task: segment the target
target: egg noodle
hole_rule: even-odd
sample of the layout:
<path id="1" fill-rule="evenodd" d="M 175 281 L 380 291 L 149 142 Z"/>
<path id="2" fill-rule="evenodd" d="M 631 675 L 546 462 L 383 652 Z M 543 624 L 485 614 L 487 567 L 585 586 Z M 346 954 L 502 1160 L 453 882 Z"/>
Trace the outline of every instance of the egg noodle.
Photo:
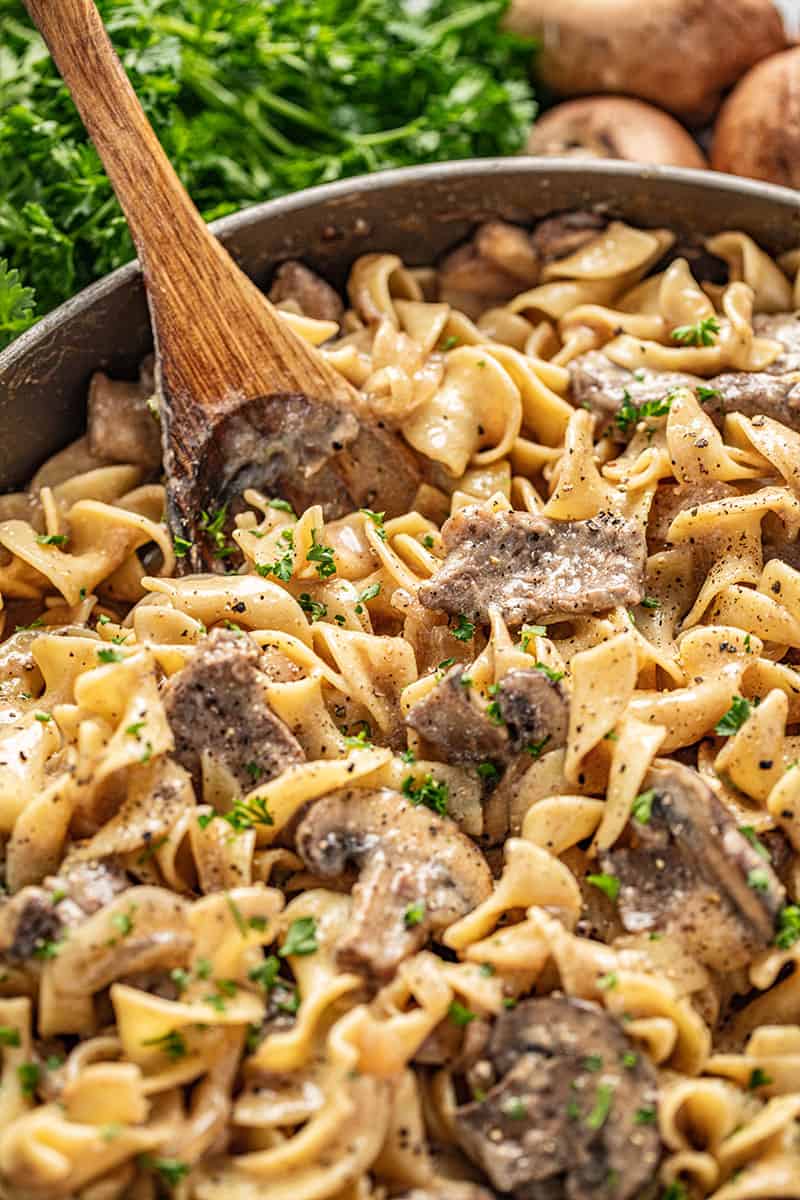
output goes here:
<path id="1" fill-rule="evenodd" d="M 800 669 L 800 433 L 767 413 L 709 409 L 707 381 L 725 372 L 766 372 L 785 350 L 756 319 L 800 307 L 797 254 L 776 263 L 742 233 L 722 233 L 704 243 L 727 282 L 696 279 L 669 230 L 641 231 L 612 220 L 511 287 L 492 290 L 492 274 L 460 288 L 435 269 L 409 269 L 393 254 L 368 254 L 353 264 L 342 321 L 319 321 L 287 300 L 284 317 L 342 373 L 420 457 L 426 471 L 412 511 L 390 519 L 374 507 L 328 521 L 319 505 L 297 514 L 277 498 L 248 489 L 237 515 L 206 515 L 221 551 L 220 574 L 186 575 L 164 520 L 165 488 L 137 464 L 103 461 L 83 438 L 43 466 L 26 492 L 0 498 L 0 810 L 7 896 L 0 910 L 0 1195 L 13 1199 L 373 1200 L 410 1193 L 423 1200 L 471 1200 L 507 1191 L 528 1198 L 563 1194 L 494 1180 L 458 1134 L 463 1107 L 492 1103 L 468 1081 L 472 1044 L 534 996 L 569 997 L 607 1015 L 657 1081 L 656 1103 L 639 1122 L 653 1140 L 655 1195 L 740 1200 L 800 1196 L 800 910 Z M 477 506 L 486 517 L 517 512 L 568 523 L 613 513 L 648 534 L 641 602 L 514 626 L 492 605 L 485 621 L 426 607 L 417 594 L 446 559 L 442 523 Z M 708 960 L 674 923 L 630 928 L 613 864 L 647 829 L 653 763 L 686 767 L 709 789 L 783 897 L 765 935 L 726 963 Z M 437 823 L 440 838 L 470 838 L 495 880 L 455 920 L 426 932 L 422 904 L 404 910 L 408 935 L 420 923 L 425 937 L 377 981 L 336 955 L 369 898 L 351 867 L 333 878 L 315 869 L 294 839 L 301 821 L 328 796 L 381 796 Z M 255 647 L 262 696 L 303 753 L 277 775 L 241 785 L 207 744 L 196 776 L 179 762 L 164 692 L 210 643 Z M 456 666 L 468 673 L 472 704 L 488 708 L 510 671 L 544 671 L 569 704 L 564 745 L 527 747 L 513 769 L 456 760 L 405 721 Z M 578 402 L 571 385 L 576 360 L 596 352 L 621 372 L 689 374 L 697 383 L 664 386 L 659 404 L 624 401 L 608 419 Z M 610 1139 L 623 1071 L 605 1062 L 591 1082 L 593 1109 L 569 1114 L 574 1126 Z M 124 884 L 83 909 L 68 892 L 73 872 L 112 865 Z M 22 952 L 20 914 L 33 896 L 54 910 Z M 636 1196 L 609 1156 L 595 1196 Z M 495 1133 L 506 1139 L 543 1119 L 532 1109 Z M 758 905 L 767 886 L 751 865 L 745 881 Z"/>

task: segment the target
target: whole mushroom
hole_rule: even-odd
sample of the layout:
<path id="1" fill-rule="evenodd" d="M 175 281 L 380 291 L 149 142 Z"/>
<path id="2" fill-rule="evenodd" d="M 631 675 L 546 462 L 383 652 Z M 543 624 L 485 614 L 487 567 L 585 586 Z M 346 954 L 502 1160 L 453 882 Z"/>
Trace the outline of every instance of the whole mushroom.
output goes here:
<path id="1" fill-rule="evenodd" d="M 534 64 L 539 79 L 559 95 L 571 96 L 598 93 L 622 93 L 651 101 L 681 117 L 700 124 L 716 111 L 722 93 L 758 61 L 786 47 L 787 41 L 781 14 L 771 0 L 572 0 L 513 0 L 505 25 L 512 31 L 537 38 L 542 43 Z"/>
<path id="2" fill-rule="evenodd" d="M 800 46 L 761 61 L 747 73 L 724 103 L 716 123 L 710 160 L 714 169 L 800 189 Z"/>
<path id="3" fill-rule="evenodd" d="M 626 97 L 600 95 L 565 102 L 544 113 L 532 128 L 526 147 L 528 153 L 536 155 L 558 155 L 576 157 L 608 158 L 703 169 L 707 166 L 704 155 L 688 132 L 672 117 L 651 105 Z"/>

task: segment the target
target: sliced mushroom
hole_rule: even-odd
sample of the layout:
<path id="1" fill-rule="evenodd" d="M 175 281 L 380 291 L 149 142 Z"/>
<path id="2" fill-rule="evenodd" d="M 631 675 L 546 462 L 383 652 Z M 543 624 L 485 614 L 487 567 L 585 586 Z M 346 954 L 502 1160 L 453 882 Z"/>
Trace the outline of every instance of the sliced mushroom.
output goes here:
<path id="1" fill-rule="evenodd" d="M 529 154 L 618 159 L 647 163 L 681 166 L 703 169 L 707 166 L 705 158 L 695 141 L 679 123 L 660 109 L 637 100 L 618 96 L 594 96 L 565 102 L 551 109 L 538 118 L 531 131 L 526 148 Z"/>
<path id="2" fill-rule="evenodd" d="M 462 664 L 456 664 L 427 696 L 412 707 L 406 718 L 407 723 L 435 747 L 442 760 L 449 763 L 472 764 L 487 761 L 503 763 L 533 744 L 545 740 L 549 750 L 565 744 L 568 721 L 568 703 L 563 687 L 538 669 L 519 669 L 510 672 L 499 682 L 495 699 L 498 714 L 492 719 L 487 712 L 487 707 L 476 701 Z"/>
<path id="3" fill-rule="evenodd" d="M 640 97 L 691 121 L 704 121 L 716 110 L 722 92 L 729 88 L 750 66 L 787 45 L 781 15 L 772 0 L 664 0 L 656 5 L 633 0 L 514 0 L 505 21 L 511 30 L 537 39 L 539 43 L 535 63 L 538 78 L 559 95 L 571 96 L 598 93 L 620 93 Z"/>
<path id="4" fill-rule="evenodd" d="M 785 902 L 785 890 L 772 868 L 744 836 L 701 776 L 689 767 L 670 760 L 657 759 L 643 782 L 643 793 L 652 793 L 649 817 L 645 823 L 631 820 L 630 845 L 617 847 L 603 856 L 603 870 L 617 877 L 620 884 L 618 907 L 624 927 L 630 932 L 660 930 L 678 936 L 699 961 L 712 968 L 729 972 L 745 965 L 772 941 L 778 914 Z"/>
<path id="5" fill-rule="evenodd" d="M 161 433 L 159 421 L 147 403 L 153 393 L 141 382 L 114 381 L 102 372 L 96 372 L 91 380 L 88 401 L 88 442 L 91 453 L 107 461 L 137 464 L 149 471 L 158 469 L 161 464 Z"/>
<path id="6" fill-rule="evenodd" d="M 478 506 L 468 506 L 446 521 L 442 531 L 447 557 L 440 569 L 419 590 L 419 600 L 427 607 L 486 621 L 492 608 L 497 609 L 509 625 L 568 615 L 590 615 L 618 605 L 636 604 L 642 599 L 646 539 L 635 521 L 605 513 L 586 520 L 558 521 L 525 512 L 490 512 Z"/>
<path id="7" fill-rule="evenodd" d="M 341 875 L 352 865 L 360 872 L 352 893 L 353 907 L 350 931 L 337 947 L 337 959 L 342 967 L 362 972 L 378 981 L 390 978 L 402 960 L 422 947 L 430 935 L 440 932 L 482 902 L 491 893 L 491 875 L 482 854 L 452 822 L 388 789 L 371 790 L 354 788 L 333 793 L 316 802 L 297 828 L 296 847 L 310 871 L 327 880 Z"/>
<path id="8" fill-rule="evenodd" d="M 259 670 L 259 651 L 252 639 L 234 632 L 216 629 L 198 647 L 188 665 L 171 677 L 163 691 L 164 706 L 175 740 L 174 758 L 191 774 L 197 788 L 201 781 L 201 757 L 204 751 L 221 763 L 245 791 L 274 778 L 289 766 L 304 760 L 303 750 L 288 728 L 272 710 L 266 699 L 264 678 Z"/>
<path id="9" fill-rule="evenodd" d="M 24 962 L 37 956 L 41 957 L 47 944 L 59 940 L 64 923 L 53 902 L 52 893 L 38 886 L 29 886 L 22 889 L 11 898 L 2 902 L 0 906 L 0 953 L 13 960 Z"/>
<path id="10" fill-rule="evenodd" d="M 462 1150 L 484 1170 L 494 1188 L 519 1200 L 598 1200 L 632 1200 L 654 1178 L 661 1154 L 656 1115 L 658 1081 L 654 1068 L 625 1034 L 622 1026 L 597 1006 L 563 997 L 528 999 L 497 1018 L 484 1056 L 468 1075 L 475 1099 L 455 1110 L 455 1133 Z"/>
<path id="11" fill-rule="evenodd" d="M 299 307 L 304 315 L 317 320 L 339 322 L 343 316 L 344 306 L 339 294 L 322 278 L 299 261 L 290 260 L 281 264 L 277 270 L 268 295 L 270 300 L 277 305 L 287 301 L 294 301 Z"/>

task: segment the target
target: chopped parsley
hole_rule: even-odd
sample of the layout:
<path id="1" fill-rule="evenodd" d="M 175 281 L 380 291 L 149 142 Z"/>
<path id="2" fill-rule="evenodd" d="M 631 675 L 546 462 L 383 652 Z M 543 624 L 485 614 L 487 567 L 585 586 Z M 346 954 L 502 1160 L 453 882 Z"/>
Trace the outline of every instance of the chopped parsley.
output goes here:
<path id="1" fill-rule="evenodd" d="M 586 876 L 586 882 L 595 887 L 601 891 L 613 902 L 617 899 L 620 889 L 620 883 L 618 878 L 611 874 L 602 873 L 600 874 L 591 874 Z"/>
<path id="2" fill-rule="evenodd" d="M 614 990 L 618 984 L 618 978 L 617 973 L 612 971 L 605 974 L 600 977 L 597 982 L 600 989 L 604 991 Z"/>
<path id="3" fill-rule="evenodd" d="M 597 1055 L 590 1055 L 585 1058 L 582 1063 L 583 1069 L 592 1073 L 595 1073 L 601 1070 L 603 1066 L 603 1060 L 601 1056 Z"/>
<path id="4" fill-rule="evenodd" d="M 375 512 L 366 508 L 361 508 L 359 511 L 367 517 L 372 523 L 380 540 L 386 541 L 387 537 L 386 531 L 384 527 L 385 512 Z"/>
<path id="5" fill-rule="evenodd" d="M 202 509 L 199 525 L 200 530 L 204 532 L 214 544 L 216 558 L 225 558 L 236 552 L 236 546 L 227 544 L 224 529 L 227 518 L 227 504 L 222 504 L 212 515 Z"/>
<path id="6" fill-rule="evenodd" d="M 369 736 L 369 727 L 360 729 L 357 734 L 343 736 L 343 740 L 346 747 L 350 749 L 360 749 L 372 747 L 372 743 Z"/>
<path id="7" fill-rule="evenodd" d="M 27 1097 L 33 1097 L 39 1084 L 41 1072 L 40 1067 L 36 1062 L 28 1061 L 17 1066 L 17 1078 L 23 1095 Z"/>
<path id="8" fill-rule="evenodd" d="M 143 719 L 132 724 L 125 728 L 125 734 L 140 740 L 140 734 L 146 723 Z"/>
<path id="9" fill-rule="evenodd" d="M 174 1028 L 163 1035 L 143 1041 L 142 1045 L 146 1047 L 154 1047 L 158 1049 L 171 1060 L 175 1061 L 185 1056 L 187 1052 L 186 1042 L 180 1032 Z"/>
<path id="10" fill-rule="evenodd" d="M 641 607 L 648 609 L 658 609 L 661 605 L 661 601 L 655 597 L 645 596 L 641 601 Z"/>
<path id="11" fill-rule="evenodd" d="M 480 777 L 487 780 L 496 780 L 500 775 L 500 770 L 493 762 L 489 761 L 479 763 L 476 769 L 477 773 Z"/>
<path id="12" fill-rule="evenodd" d="M 535 669 L 545 674 L 546 676 L 551 682 L 556 683 L 560 681 L 564 676 L 564 672 L 555 670 L 551 668 L 541 661 L 537 661 L 534 665 Z"/>
<path id="13" fill-rule="evenodd" d="M 176 534 L 173 539 L 173 550 L 177 558 L 184 558 L 193 547 L 193 542 Z"/>
<path id="14" fill-rule="evenodd" d="M 767 1086 L 773 1082 L 772 1078 L 765 1073 L 761 1068 L 754 1068 L 750 1075 L 747 1086 L 748 1090 L 755 1090 L 761 1087 Z"/>
<path id="15" fill-rule="evenodd" d="M 439 343 L 438 349 L 443 352 L 447 352 L 459 344 L 459 340 L 457 336 L 453 335 L 449 335 Z"/>
<path id="16" fill-rule="evenodd" d="M 699 321 L 694 324 L 676 327 L 670 334 L 672 340 L 684 345 L 699 347 L 709 347 L 713 345 L 720 330 L 719 322 L 715 316 L 710 316 Z"/>
<path id="17" fill-rule="evenodd" d="M 652 806 L 655 799 L 655 790 L 651 788 L 636 796 L 632 803 L 631 810 L 632 817 L 637 823 L 644 824 L 648 824 L 652 815 Z"/>
<path id="18" fill-rule="evenodd" d="M 747 881 L 749 887 L 753 890 L 762 894 L 769 892 L 770 882 L 769 874 L 765 868 L 753 868 L 748 872 Z"/>
<path id="19" fill-rule="evenodd" d="M 634 403 L 628 391 L 624 389 L 623 400 L 615 415 L 615 423 L 622 432 L 626 433 L 644 419 L 661 417 L 666 415 L 670 412 L 672 401 L 672 395 L 659 399 L 648 400 L 639 405 Z"/>
<path id="20" fill-rule="evenodd" d="M 34 945 L 33 956 L 41 960 L 48 960 L 56 957 L 62 948 L 63 941 L 43 938 L 37 938 Z"/>
<path id="21" fill-rule="evenodd" d="M 36 721 L 44 724 L 49 723 L 52 719 L 51 715 L 47 713 L 42 712 L 38 712 L 34 714 Z"/>
<path id="22" fill-rule="evenodd" d="M 522 1120 L 527 1116 L 528 1110 L 524 1102 L 518 1097 L 509 1097 L 502 1105 L 502 1109 L 503 1115 L 513 1120 Z"/>
<path id="23" fill-rule="evenodd" d="M 166 1158 L 154 1158 L 148 1155 L 140 1155 L 137 1161 L 141 1167 L 155 1172 L 161 1176 L 166 1184 L 171 1188 L 175 1188 L 188 1174 L 189 1168 L 188 1164 L 178 1159 Z"/>
<path id="24" fill-rule="evenodd" d="M 534 653 L 530 648 L 531 641 L 538 636 L 545 636 L 547 631 L 546 625 L 535 625 L 533 626 L 523 626 L 521 632 L 521 643 L 523 652 L 530 653 Z"/>
<path id="25" fill-rule="evenodd" d="M 501 726 L 506 724 L 500 708 L 499 701 L 495 698 L 499 690 L 499 685 L 494 684 L 487 687 L 487 692 L 492 698 L 486 708 L 486 716 L 493 725 Z"/>
<path id="26" fill-rule="evenodd" d="M 267 801 L 264 797 L 256 796 L 249 800 L 238 800 L 228 812 L 219 815 L 238 833 L 243 832 L 252 828 L 257 825 L 271 826 L 275 823 L 269 811 Z"/>
<path id="27" fill-rule="evenodd" d="M 175 968 L 170 971 L 170 981 L 174 984 L 179 996 L 185 991 L 188 986 L 190 979 L 190 972 L 183 968 Z"/>
<path id="28" fill-rule="evenodd" d="M 320 620 L 326 616 L 328 611 L 326 604 L 313 600 L 309 593 L 304 592 L 299 595 L 298 602 L 302 610 L 309 616 L 311 623 Z"/>
<path id="29" fill-rule="evenodd" d="M 541 739 L 525 746 L 525 752 L 535 759 L 540 758 L 552 736 L 547 734 Z"/>
<path id="30" fill-rule="evenodd" d="M 729 709 L 715 725 L 715 732 L 720 736 L 727 737 L 735 735 L 749 717 L 752 709 L 750 701 L 738 695 L 733 697 L 733 699 Z"/>
<path id="31" fill-rule="evenodd" d="M 335 556 L 333 549 L 317 541 L 318 530 L 312 529 L 312 544 L 307 553 L 307 561 L 315 564 L 317 573 L 320 578 L 328 578 L 336 573 Z"/>
<path id="32" fill-rule="evenodd" d="M 696 388 L 697 395 L 700 400 L 705 401 L 717 398 L 721 398 L 721 392 L 716 388 L 703 385 L 698 385 Z"/>
<path id="33" fill-rule="evenodd" d="M 268 507 L 272 509 L 285 512 L 294 518 L 296 515 L 291 504 L 286 500 L 279 498 L 273 498 L 268 501 Z"/>
<path id="34" fill-rule="evenodd" d="M 446 783 L 436 781 L 429 772 L 420 783 L 416 783 L 413 775 L 409 775 L 403 780 L 401 792 L 415 805 L 423 805 L 442 816 L 446 815 L 449 797 L 449 789 Z"/>
<path id="35" fill-rule="evenodd" d="M 401 761 L 409 765 L 414 764 L 417 760 L 416 752 L 412 749 L 408 748 L 400 754 Z"/>
<path id="36" fill-rule="evenodd" d="M 248 926 L 238 906 L 229 893 L 225 892 L 226 903 L 240 934 L 243 938 L 247 936 L 248 932 Z M 207 975 L 201 975 L 199 962 L 196 972 L 200 978 L 208 978 L 210 974 L 210 963 Z M 209 960 L 201 960 L 204 964 Z"/>
<path id="37" fill-rule="evenodd" d="M 790 949 L 800 938 L 800 907 L 796 905 L 786 905 L 778 915 L 777 928 L 775 939 L 776 947 L 786 950 Z"/>
<path id="38" fill-rule="evenodd" d="M 624 1053 L 622 1059 L 622 1064 L 625 1069 L 633 1069 L 637 1065 L 638 1057 L 634 1052 L 630 1051 Z"/>
<path id="39" fill-rule="evenodd" d="M 100 662 L 106 664 L 124 662 L 124 655 L 119 651 L 110 647 L 97 650 L 97 657 Z"/>
<path id="40" fill-rule="evenodd" d="M 255 564 L 256 573 L 263 577 L 267 577 L 271 574 L 285 583 L 291 579 L 294 566 L 294 532 L 290 529 L 284 529 L 279 538 L 287 544 L 287 549 L 283 556 L 278 558 L 272 563 Z"/>
<path id="41" fill-rule="evenodd" d="M 375 598 L 381 591 L 381 583 L 375 583 L 368 585 L 358 597 L 355 607 L 355 613 L 360 614 L 364 612 L 363 605 L 368 601 Z"/>
<path id="42" fill-rule="evenodd" d="M 594 1107 L 587 1117 L 585 1123 L 589 1129 L 596 1130 L 602 1128 L 611 1110 L 614 1094 L 614 1088 L 610 1083 L 601 1082 L 597 1087 Z"/>
<path id="43" fill-rule="evenodd" d="M 448 1010 L 448 1017 L 458 1027 L 465 1027 L 476 1018 L 476 1013 L 457 1001 L 452 1001 Z"/>
<path id="44" fill-rule="evenodd" d="M 283 945 L 279 951 L 280 957 L 299 956 L 306 956 L 315 953 L 318 949 L 318 944 L 316 938 L 316 920 L 312 917 L 303 917 L 294 920 L 290 925 Z"/>
<path id="45" fill-rule="evenodd" d="M 475 633 L 475 624 L 471 622 L 462 614 L 460 614 L 455 625 L 450 631 L 453 637 L 460 641 L 466 642 L 472 639 Z"/>
<path id="46" fill-rule="evenodd" d="M 424 534 L 421 540 L 423 546 L 428 549 L 432 549 L 435 543 L 434 538 L 432 534 Z"/>
<path id="47" fill-rule="evenodd" d="M 134 920 L 134 916 L 137 906 L 132 904 L 125 913 L 113 913 L 110 919 L 112 924 L 119 932 L 123 938 L 128 936 L 133 932 L 135 924 Z"/>
<path id="48" fill-rule="evenodd" d="M 768 850 L 759 839 L 753 826 L 740 826 L 738 832 L 744 836 L 759 856 L 766 862 L 771 862 L 771 856 Z"/>
<path id="49" fill-rule="evenodd" d="M 280 959 L 273 954 L 264 958 L 263 962 L 248 971 L 248 977 L 251 981 L 259 984 L 263 987 L 265 991 L 269 991 L 275 986 L 280 969 Z"/>
<path id="50" fill-rule="evenodd" d="M 20 1034 L 18 1028 L 4 1025 L 0 1025 L 0 1045 L 11 1047 L 19 1047 L 21 1043 Z"/>
<path id="51" fill-rule="evenodd" d="M 424 902 L 420 901 L 406 907 L 404 915 L 404 923 L 407 928 L 413 928 L 422 923 L 425 917 L 426 907 Z"/>
<path id="52" fill-rule="evenodd" d="M 652 1107 L 642 1107 L 636 1111 L 634 1120 L 636 1125 L 645 1125 L 654 1124 L 657 1119 L 657 1110 Z"/>
<path id="53" fill-rule="evenodd" d="M 36 542 L 41 545 L 52 546 L 64 546 L 68 541 L 68 536 L 61 534 L 44 534 L 36 536 Z"/>

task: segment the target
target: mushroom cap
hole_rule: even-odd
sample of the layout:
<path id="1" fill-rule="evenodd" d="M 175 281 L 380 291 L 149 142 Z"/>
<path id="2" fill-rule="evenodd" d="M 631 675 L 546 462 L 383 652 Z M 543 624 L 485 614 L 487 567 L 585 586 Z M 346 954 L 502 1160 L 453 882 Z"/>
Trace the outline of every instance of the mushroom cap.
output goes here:
<path id="1" fill-rule="evenodd" d="M 711 166 L 716 170 L 767 181 L 800 189 L 800 46 L 768 57 L 748 72 L 724 103 L 716 123 L 711 154 Z"/>
<path id="2" fill-rule="evenodd" d="M 511 30 L 540 39 L 541 47 L 533 64 L 538 78 L 557 94 L 570 96 L 597 93 L 623 93 L 654 102 L 681 117 L 700 122 L 713 115 L 722 93 L 756 62 L 786 47 L 787 41 L 781 14 L 771 0 L 628 0 L 513 0 L 505 25 Z"/>
<path id="3" fill-rule="evenodd" d="M 687 131 L 673 118 L 653 106 L 628 97 L 602 95 L 567 101 L 544 113 L 532 128 L 526 147 L 527 152 L 536 155 L 566 155 L 574 157 L 608 158 L 703 169 L 707 166 L 705 156 Z"/>

